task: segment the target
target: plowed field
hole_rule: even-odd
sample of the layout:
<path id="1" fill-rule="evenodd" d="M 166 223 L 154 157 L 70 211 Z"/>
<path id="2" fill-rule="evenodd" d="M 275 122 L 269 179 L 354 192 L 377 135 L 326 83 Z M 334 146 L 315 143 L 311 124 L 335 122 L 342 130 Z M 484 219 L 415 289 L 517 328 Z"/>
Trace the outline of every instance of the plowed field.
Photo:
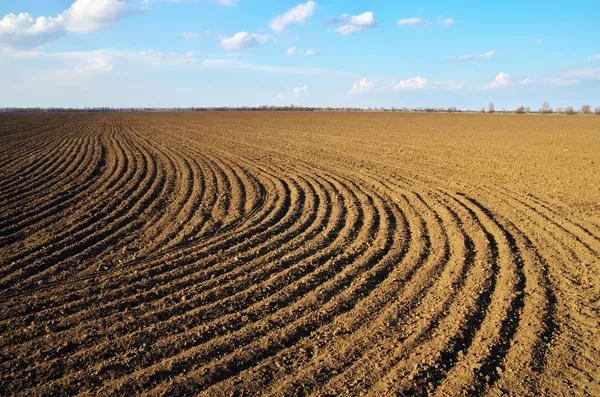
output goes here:
<path id="1" fill-rule="evenodd" d="M 0 114 L 0 395 L 127 395 L 322 395 L 589 395 L 600 396 L 600 117 L 515 115 L 361 113 L 210 113 Z"/>

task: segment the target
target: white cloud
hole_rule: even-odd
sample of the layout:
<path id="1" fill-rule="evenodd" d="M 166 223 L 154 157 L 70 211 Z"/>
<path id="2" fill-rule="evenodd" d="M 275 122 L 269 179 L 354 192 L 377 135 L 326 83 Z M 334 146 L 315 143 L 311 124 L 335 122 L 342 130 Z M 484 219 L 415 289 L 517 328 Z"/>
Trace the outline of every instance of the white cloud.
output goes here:
<path id="1" fill-rule="evenodd" d="M 479 55 L 467 55 L 457 56 L 450 59 L 452 61 L 466 61 L 480 59 L 488 59 L 492 58 L 493 55 L 497 54 L 497 50 L 493 50 Z"/>
<path id="2" fill-rule="evenodd" d="M 198 33 L 190 32 L 183 32 L 179 34 L 183 39 L 188 40 L 190 40 L 195 39 L 199 37 L 199 35 Z"/>
<path id="3" fill-rule="evenodd" d="M 0 46 L 15 48 L 33 48 L 45 43 L 45 42 L 53 40 L 64 34 L 66 25 L 62 14 L 55 18 L 47 17 L 40 17 L 36 19 L 27 13 L 21 13 L 17 15 L 11 13 L 3 17 L 0 21 Z"/>
<path id="4" fill-rule="evenodd" d="M 88 76 L 92 74 L 105 73 L 111 72 L 113 70 L 113 66 L 107 58 L 101 55 L 97 55 L 87 60 L 81 65 L 76 66 L 74 69 L 75 73 L 81 76 Z"/>
<path id="5" fill-rule="evenodd" d="M 600 68 L 596 68 L 592 69 L 576 70 L 565 73 L 567 76 L 580 78 L 587 79 L 600 79 Z"/>
<path id="6" fill-rule="evenodd" d="M 143 50 L 138 53 L 143 57 L 150 57 L 164 59 L 174 59 L 178 57 L 179 57 L 179 53 L 175 52 L 167 52 L 155 51 L 152 49 L 146 49 L 148 50 Z"/>
<path id="7" fill-rule="evenodd" d="M 349 92 L 349 95 L 361 94 L 364 93 L 373 92 L 378 90 L 374 81 L 367 78 L 363 78 L 357 83 L 355 83 Z"/>
<path id="8" fill-rule="evenodd" d="M 63 86 L 77 86 L 87 80 L 93 80 L 102 75 L 106 75 L 113 71 L 114 66 L 113 60 L 118 54 L 107 50 L 95 50 L 97 51 L 79 52 L 66 52 L 52 53 L 34 52 L 36 57 L 50 58 L 59 62 L 60 66 L 47 68 L 40 72 L 39 76 L 44 80 L 58 83 Z"/>
<path id="9" fill-rule="evenodd" d="M 330 18 L 327 22 L 330 24 L 342 24 L 344 25 L 334 30 L 336 32 L 342 35 L 347 35 L 355 33 L 360 31 L 366 28 L 372 28 L 378 25 L 373 12 L 368 11 L 358 15 L 353 16 L 345 13 L 338 18 Z"/>
<path id="10" fill-rule="evenodd" d="M 351 25 L 344 25 L 334 30 L 336 32 L 344 36 L 352 34 L 360 31 L 364 29 L 363 28 L 359 26 Z"/>
<path id="11" fill-rule="evenodd" d="M 123 0 L 76 0 L 69 9 L 62 14 L 66 22 L 68 32 L 88 33 L 112 26 L 124 18 L 139 11 L 131 4 Z"/>
<path id="12" fill-rule="evenodd" d="M 483 59 L 489 59 L 498 52 L 496 50 L 492 50 L 478 56 L 478 58 Z"/>
<path id="13" fill-rule="evenodd" d="M 472 55 L 463 55 L 461 56 L 457 56 L 450 59 L 452 61 L 463 61 L 474 60 L 476 57 Z"/>
<path id="14" fill-rule="evenodd" d="M 576 79 L 549 78 L 540 79 L 534 78 L 528 78 L 526 79 L 519 80 L 519 84 L 523 85 L 532 84 L 539 84 L 553 86 L 557 87 L 566 86 L 571 86 L 576 85 L 580 83 L 580 81 Z"/>
<path id="15" fill-rule="evenodd" d="M 279 33 L 284 32 L 287 30 L 288 25 L 295 23 L 303 23 L 309 19 L 313 14 L 316 7 L 316 2 L 310 0 L 304 4 L 300 4 L 281 15 L 279 15 L 272 19 L 269 25 L 271 29 Z"/>
<path id="16" fill-rule="evenodd" d="M 592 56 L 586 58 L 586 62 L 590 63 L 591 62 L 595 61 L 596 60 L 600 60 L 600 54 L 596 54 Z"/>
<path id="17" fill-rule="evenodd" d="M 266 34 L 253 34 L 252 37 L 257 40 L 260 45 L 267 43 L 269 41 L 274 40 L 274 38 L 272 35 Z"/>
<path id="18" fill-rule="evenodd" d="M 446 18 L 440 23 L 444 26 L 453 26 L 454 24 L 454 20 L 451 18 Z"/>
<path id="19" fill-rule="evenodd" d="M 396 84 L 392 87 L 397 90 L 406 89 L 425 89 L 428 85 L 428 80 L 422 77 L 418 76 L 416 77 L 403 80 Z"/>
<path id="20" fill-rule="evenodd" d="M 243 49 L 260 46 L 259 40 L 251 35 L 247 32 L 237 32 L 234 36 L 221 39 L 221 47 L 226 50 Z"/>
<path id="21" fill-rule="evenodd" d="M 536 44 L 542 43 L 544 39 L 542 38 L 537 38 L 535 41 Z"/>
<path id="22" fill-rule="evenodd" d="M 352 16 L 348 14 L 344 14 L 337 18 L 330 18 L 328 21 L 329 24 L 344 24 L 357 26 L 368 27 L 372 27 L 376 26 L 376 22 L 375 17 L 373 12 L 368 11 L 356 16 Z"/>
<path id="23" fill-rule="evenodd" d="M 352 95 L 365 93 L 380 92 L 386 92 L 406 90 L 439 90 L 454 91 L 463 89 L 465 84 L 461 81 L 430 81 L 422 76 L 418 76 L 389 84 L 379 84 L 372 80 L 365 78 L 354 84 L 347 94 Z"/>
<path id="24" fill-rule="evenodd" d="M 428 87 L 434 89 L 444 90 L 449 91 L 453 91 L 462 90 L 465 86 L 465 82 L 461 81 L 434 81 L 432 82 L 428 82 Z"/>
<path id="25" fill-rule="evenodd" d="M 483 86 L 482 89 L 492 89 L 505 87 L 509 85 L 510 83 L 510 75 L 504 72 L 500 72 L 492 82 Z"/>
<path id="26" fill-rule="evenodd" d="M 291 98 L 300 98 L 300 97 L 308 95 L 308 87 L 309 86 L 305 85 L 303 86 L 294 88 L 294 89 L 276 94 L 276 98 L 279 100 L 283 100 Z"/>
<path id="27" fill-rule="evenodd" d="M 238 0 L 217 0 L 217 3 L 223 5 L 229 6 L 233 6 L 236 5 L 237 1 Z"/>
<path id="28" fill-rule="evenodd" d="M 400 26 L 410 26 L 423 25 L 425 26 L 430 24 L 426 21 L 420 18 L 407 18 L 405 19 L 401 19 L 396 23 Z"/>
<path id="29" fill-rule="evenodd" d="M 288 56 L 290 56 L 297 52 L 301 55 L 308 56 L 314 56 L 319 54 L 316 51 L 308 49 L 301 49 L 299 50 L 294 46 L 287 49 L 286 54 Z"/>
<path id="30" fill-rule="evenodd" d="M 355 77 L 356 73 L 326 69 L 314 67 L 283 67 L 267 65 L 246 63 L 238 60 L 226 59 L 206 59 L 202 61 L 202 67 L 211 68 L 219 68 L 240 69 L 251 70 L 269 73 L 279 73 L 291 75 L 302 75 L 325 76 L 332 76 Z"/>
<path id="31" fill-rule="evenodd" d="M 88 33 L 100 30 L 114 25 L 129 15 L 139 12 L 134 6 L 123 0 L 76 0 L 71 6 L 56 17 L 34 17 L 28 13 L 12 14 L 5 15 L 0 21 L 0 46 L 23 49 L 36 47 L 55 39 L 67 32 L 78 33 Z"/>

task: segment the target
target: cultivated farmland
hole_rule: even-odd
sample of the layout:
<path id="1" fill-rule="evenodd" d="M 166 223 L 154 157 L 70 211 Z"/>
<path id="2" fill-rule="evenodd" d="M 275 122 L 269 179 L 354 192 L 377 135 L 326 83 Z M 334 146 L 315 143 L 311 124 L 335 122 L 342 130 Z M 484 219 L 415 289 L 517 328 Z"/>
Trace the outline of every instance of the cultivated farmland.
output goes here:
<path id="1" fill-rule="evenodd" d="M 123 394 L 280 395 L 504 395 L 600 395 L 600 118 L 593 116 L 488 115 L 480 114 L 200 112 L 192 113 L 0 114 L 0 395 Z"/>

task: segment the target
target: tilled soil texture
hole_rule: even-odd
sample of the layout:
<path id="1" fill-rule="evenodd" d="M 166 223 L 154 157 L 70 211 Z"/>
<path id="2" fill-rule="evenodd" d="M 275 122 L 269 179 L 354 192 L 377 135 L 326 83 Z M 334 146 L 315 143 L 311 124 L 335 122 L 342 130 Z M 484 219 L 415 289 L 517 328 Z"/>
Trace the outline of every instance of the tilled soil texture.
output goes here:
<path id="1" fill-rule="evenodd" d="M 228 396 L 257 395 L 440 395 L 600 395 L 600 117 L 517 115 L 361 113 L 208 113 L 0 114 L 0 395 L 185 395 Z"/>

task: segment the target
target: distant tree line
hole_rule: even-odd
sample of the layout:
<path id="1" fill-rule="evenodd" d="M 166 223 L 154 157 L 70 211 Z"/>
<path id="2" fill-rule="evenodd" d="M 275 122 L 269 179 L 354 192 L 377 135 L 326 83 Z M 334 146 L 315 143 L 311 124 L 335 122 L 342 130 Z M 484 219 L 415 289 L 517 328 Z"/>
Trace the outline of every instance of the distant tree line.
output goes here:
<path id="1" fill-rule="evenodd" d="M 563 109 L 562 107 L 558 107 L 555 109 L 551 109 L 549 101 L 544 101 L 538 112 L 532 112 L 530 108 L 522 106 L 518 107 L 514 112 L 518 114 L 534 113 L 547 114 L 554 114 L 552 113 L 561 114 L 571 115 L 582 114 L 593 114 L 600 115 L 600 107 L 596 107 L 593 111 L 590 105 L 586 104 L 581 106 L 579 110 L 574 109 L 572 106 L 568 106 Z"/>
<path id="2" fill-rule="evenodd" d="M 0 108 L 0 112 L 58 113 L 79 112 L 87 112 L 91 113 L 100 112 L 158 112 L 162 111 L 177 112 L 226 112 L 249 111 L 288 111 L 311 112 L 321 111 L 340 112 L 413 112 L 438 113 L 472 113 L 476 111 L 468 109 L 463 110 L 456 107 L 438 108 L 432 108 L 428 107 L 424 108 L 392 107 L 388 108 L 382 107 L 370 107 L 366 108 L 348 107 L 306 107 L 290 105 L 291 106 L 268 106 L 249 107 L 245 106 L 239 107 L 175 107 L 161 108 L 157 107 L 127 108 L 99 107 L 69 108 L 48 108 L 34 107 L 28 108 L 14 107 Z M 554 113 L 571 115 L 578 114 L 589 114 L 594 113 L 600 116 L 600 106 L 592 110 L 591 105 L 583 105 L 578 111 L 570 106 L 563 108 L 559 107 L 553 110 L 550 106 L 549 102 L 545 101 L 538 111 L 532 111 L 530 107 L 519 106 L 515 111 L 508 111 L 504 109 L 496 111 L 494 103 L 490 102 L 487 109 L 481 108 L 479 113 L 509 113 L 524 114 L 531 113 L 550 114 Z"/>

